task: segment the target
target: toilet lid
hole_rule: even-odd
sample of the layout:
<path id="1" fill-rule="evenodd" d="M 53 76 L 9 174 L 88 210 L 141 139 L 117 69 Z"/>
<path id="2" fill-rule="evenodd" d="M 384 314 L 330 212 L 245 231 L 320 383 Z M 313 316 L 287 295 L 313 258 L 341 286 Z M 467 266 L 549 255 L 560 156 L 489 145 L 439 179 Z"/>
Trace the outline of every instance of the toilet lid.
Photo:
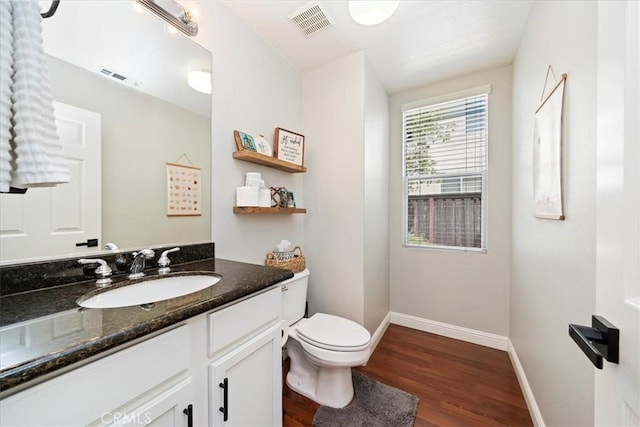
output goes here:
<path id="1" fill-rule="evenodd" d="M 369 346 L 370 336 L 369 332 L 362 326 L 348 319 L 327 314 L 318 313 L 301 323 L 297 329 L 298 337 L 309 344 L 325 349 L 339 351 L 354 351 L 361 350 Z"/>

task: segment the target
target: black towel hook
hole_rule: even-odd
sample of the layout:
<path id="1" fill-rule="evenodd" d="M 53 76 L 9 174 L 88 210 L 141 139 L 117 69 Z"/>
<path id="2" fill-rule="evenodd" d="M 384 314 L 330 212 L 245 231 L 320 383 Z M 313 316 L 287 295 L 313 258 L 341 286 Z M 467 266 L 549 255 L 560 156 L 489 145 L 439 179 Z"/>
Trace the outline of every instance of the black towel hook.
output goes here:
<path id="1" fill-rule="evenodd" d="M 42 18 L 47 18 L 52 17 L 55 13 L 59 5 L 60 1 L 61 0 L 53 0 L 49 10 L 40 14 Z"/>

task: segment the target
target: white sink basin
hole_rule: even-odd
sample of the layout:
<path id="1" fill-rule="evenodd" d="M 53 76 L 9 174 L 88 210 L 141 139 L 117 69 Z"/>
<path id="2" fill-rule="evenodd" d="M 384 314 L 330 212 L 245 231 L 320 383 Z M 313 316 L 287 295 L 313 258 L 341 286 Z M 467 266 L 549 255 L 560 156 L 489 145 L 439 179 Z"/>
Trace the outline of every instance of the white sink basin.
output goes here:
<path id="1" fill-rule="evenodd" d="M 201 274 L 198 275 L 174 276 L 148 280 L 134 284 L 113 289 L 96 295 L 89 298 L 81 297 L 77 302 L 81 307 L 90 308 L 111 308 L 132 306 L 152 303 L 178 297 L 202 290 L 215 284 L 222 278 L 218 276 Z"/>

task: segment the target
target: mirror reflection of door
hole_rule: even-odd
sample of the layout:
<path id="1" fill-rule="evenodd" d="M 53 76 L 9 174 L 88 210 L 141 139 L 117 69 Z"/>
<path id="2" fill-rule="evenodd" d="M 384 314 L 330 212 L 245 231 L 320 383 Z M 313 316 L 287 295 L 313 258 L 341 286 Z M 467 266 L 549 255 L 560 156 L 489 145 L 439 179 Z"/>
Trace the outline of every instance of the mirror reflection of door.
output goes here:
<path id="1" fill-rule="evenodd" d="M 35 257 L 53 256 L 63 253 L 79 253 L 99 250 L 101 243 L 101 118 L 99 114 L 86 110 L 61 103 L 54 102 L 57 129 L 63 146 L 63 156 L 67 159 L 71 175 L 71 182 L 48 188 L 31 188 L 24 194 L 0 194 L 0 253 L 11 254 L 13 259 L 31 259 Z M 85 242 L 89 239 L 98 239 L 98 247 L 76 246 L 76 243 Z"/>

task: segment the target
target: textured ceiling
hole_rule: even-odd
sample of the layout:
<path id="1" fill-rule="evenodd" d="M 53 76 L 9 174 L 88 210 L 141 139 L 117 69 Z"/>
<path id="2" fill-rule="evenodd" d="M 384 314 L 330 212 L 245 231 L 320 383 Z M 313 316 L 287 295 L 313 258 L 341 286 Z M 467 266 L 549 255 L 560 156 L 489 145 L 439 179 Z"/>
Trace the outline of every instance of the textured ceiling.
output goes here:
<path id="1" fill-rule="evenodd" d="M 309 4 L 309 1 L 286 0 L 239 1 L 233 0 L 225 3 L 283 56 L 303 72 L 360 50 L 364 51 L 388 92 L 392 93 L 480 70 L 511 63 L 531 6 L 531 1 L 522 0 L 504 1 L 487 0 L 463 1 L 401 1 L 398 10 L 389 20 L 377 26 L 367 27 L 357 24 L 349 18 L 347 1 L 319 1 L 335 25 L 307 38 L 286 18 L 289 14 Z"/>

